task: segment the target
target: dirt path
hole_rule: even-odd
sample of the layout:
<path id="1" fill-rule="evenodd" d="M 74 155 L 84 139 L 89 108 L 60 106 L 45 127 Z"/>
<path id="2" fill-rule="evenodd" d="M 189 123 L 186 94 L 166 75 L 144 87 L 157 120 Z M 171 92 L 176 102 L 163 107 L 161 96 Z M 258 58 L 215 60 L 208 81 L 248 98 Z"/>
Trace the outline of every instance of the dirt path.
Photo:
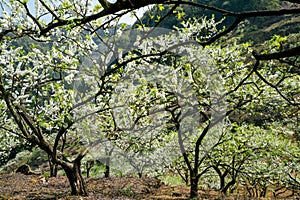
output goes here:
<path id="1" fill-rule="evenodd" d="M 116 178 L 91 178 L 86 180 L 89 197 L 84 197 L 70 196 L 69 185 L 66 177 L 61 177 L 45 179 L 44 177 L 36 175 L 10 174 L 2 174 L 0 177 L 0 200 L 13 199 L 40 200 L 61 199 L 76 200 L 80 199 L 85 200 L 137 200 L 141 199 L 154 200 L 179 200 L 188 199 L 189 188 L 181 186 L 172 187 L 162 184 L 159 180 L 152 178 L 147 178 L 141 179 L 132 177 Z M 205 199 L 209 200 L 226 199 L 231 200 L 236 199 L 240 200 L 247 199 L 254 199 L 249 197 L 237 196 L 226 197 L 217 192 L 213 191 L 209 192 L 199 191 L 199 199 L 203 200 Z"/>

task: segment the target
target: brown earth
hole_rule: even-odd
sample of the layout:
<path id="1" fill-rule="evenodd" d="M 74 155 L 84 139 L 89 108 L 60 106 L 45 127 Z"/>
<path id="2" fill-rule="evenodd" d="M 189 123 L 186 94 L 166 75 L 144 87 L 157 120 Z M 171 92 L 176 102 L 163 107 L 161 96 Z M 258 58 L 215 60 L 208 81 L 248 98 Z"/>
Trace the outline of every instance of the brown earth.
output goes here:
<path id="1" fill-rule="evenodd" d="M 67 178 L 63 176 L 55 178 L 50 178 L 46 179 L 42 176 L 36 175 L 25 175 L 17 173 L 18 174 L 4 174 L 0 175 L 0 200 L 13 199 L 50 200 L 54 199 L 75 200 L 79 199 L 86 200 L 131 200 L 135 199 L 160 200 L 179 200 L 188 199 L 189 188 L 182 186 L 169 186 L 162 184 L 159 180 L 152 178 L 145 178 L 141 179 L 133 177 L 113 178 L 92 178 L 86 179 L 86 182 L 89 196 L 87 197 L 70 196 L 70 190 Z M 230 200 L 239 199 L 255 199 L 253 198 L 245 197 L 237 195 L 231 196 L 224 196 L 215 191 L 199 191 L 199 199 L 215 200 L 220 199 L 226 199 Z M 290 199 L 297 199 L 297 197 L 293 198 L 287 198 Z"/>

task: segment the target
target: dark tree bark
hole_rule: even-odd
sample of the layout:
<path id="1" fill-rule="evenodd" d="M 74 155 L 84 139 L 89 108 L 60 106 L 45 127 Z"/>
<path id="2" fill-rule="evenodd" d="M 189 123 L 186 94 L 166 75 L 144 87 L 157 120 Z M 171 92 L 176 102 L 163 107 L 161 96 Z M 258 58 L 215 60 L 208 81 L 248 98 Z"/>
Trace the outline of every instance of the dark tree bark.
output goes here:
<path id="1" fill-rule="evenodd" d="M 88 194 L 86 190 L 86 188 L 84 180 L 82 176 L 80 166 L 81 162 L 77 160 L 76 160 L 72 163 L 62 165 L 62 167 L 64 170 L 68 178 L 70 184 L 71 190 L 71 194 L 74 195 L 87 196 Z"/>
<path id="2" fill-rule="evenodd" d="M 142 172 L 138 172 L 138 177 L 141 178 L 142 178 Z"/>
<path id="3" fill-rule="evenodd" d="M 89 178 L 90 176 L 90 171 L 93 166 L 94 166 L 95 162 L 94 160 L 88 160 L 86 163 L 86 169 L 87 173 L 86 171 L 87 175 L 86 173 L 86 178 Z"/>
<path id="4" fill-rule="evenodd" d="M 110 174 L 110 158 L 106 158 L 105 169 L 105 170 L 104 174 L 105 178 L 109 178 Z"/>
<path id="5" fill-rule="evenodd" d="M 197 198 L 198 196 L 198 183 L 199 183 L 198 170 L 193 170 L 193 172 L 191 172 L 190 179 L 190 184 L 191 182 L 190 189 L 190 198 Z"/>
<path id="6" fill-rule="evenodd" d="M 236 182 L 235 178 L 231 178 L 233 179 L 225 185 L 222 189 L 223 190 L 221 190 L 223 194 L 226 194 L 229 188 L 235 184 Z"/>
<path id="7" fill-rule="evenodd" d="M 57 177 L 58 167 L 58 165 L 53 163 L 51 157 L 51 155 L 48 155 L 48 161 L 50 169 L 50 177 Z"/>
<path id="8" fill-rule="evenodd" d="M 218 167 L 219 166 L 213 166 L 214 171 L 215 170 L 219 177 L 220 181 L 220 189 L 223 193 L 223 189 L 225 186 L 225 178 L 228 173 L 228 170 L 224 170 L 226 171 L 223 173 L 221 171 Z"/>
<path id="9" fill-rule="evenodd" d="M 58 167 L 56 164 L 50 164 L 50 177 L 57 177 Z M 51 163 L 50 161 L 49 163 Z"/>

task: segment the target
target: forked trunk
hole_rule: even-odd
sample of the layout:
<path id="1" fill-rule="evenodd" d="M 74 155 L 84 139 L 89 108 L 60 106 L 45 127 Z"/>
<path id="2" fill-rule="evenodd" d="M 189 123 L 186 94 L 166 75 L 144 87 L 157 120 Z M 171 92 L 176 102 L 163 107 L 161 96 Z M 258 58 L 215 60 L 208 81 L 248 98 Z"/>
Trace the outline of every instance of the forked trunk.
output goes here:
<path id="1" fill-rule="evenodd" d="M 50 177 L 57 177 L 58 167 L 55 163 L 55 165 L 53 164 L 54 165 L 50 165 Z"/>
<path id="2" fill-rule="evenodd" d="M 62 166 L 66 174 L 70 184 L 71 188 L 71 195 L 75 195 L 86 196 L 88 195 L 86 189 L 84 180 L 81 173 L 80 166 L 80 162 L 73 162 L 68 165 Z"/>
<path id="3" fill-rule="evenodd" d="M 48 155 L 48 161 L 50 169 L 50 177 L 57 177 L 58 167 L 58 165 L 52 162 L 51 155 Z"/>
<path id="4" fill-rule="evenodd" d="M 236 183 L 235 179 L 233 179 L 223 187 L 221 191 L 222 191 L 223 194 L 226 194 L 229 188 L 235 184 Z"/>
<path id="5" fill-rule="evenodd" d="M 56 164 L 51 164 L 50 167 L 50 177 L 57 177 L 58 169 L 58 165 Z"/>

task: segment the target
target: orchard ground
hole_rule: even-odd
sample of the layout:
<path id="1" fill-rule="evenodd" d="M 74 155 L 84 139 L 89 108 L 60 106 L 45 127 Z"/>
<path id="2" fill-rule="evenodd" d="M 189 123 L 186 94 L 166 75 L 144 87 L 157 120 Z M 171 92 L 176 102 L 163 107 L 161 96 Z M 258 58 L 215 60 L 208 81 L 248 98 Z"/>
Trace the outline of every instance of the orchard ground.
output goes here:
<path id="1" fill-rule="evenodd" d="M 109 178 L 88 178 L 86 181 L 89 196 L 87 197 L 70 196 L 69 185 L 67 178 L 64 176 L 60 176 L 56 178 L 44 178 L 43 176 L 35 175 L 25 175 L 18 173 L 11 174 L 0 174 L 0 199 L 6 200 L 7 199 L 40 199 L 38 200 L 62 199 L 75 200 L 80 199 L 89 200 L 93 199 L 112 200 L 131 200 L 135 199 L 162 200 L 171 200 L 188 199 L 189 192 L 189 188 L 185 186 L 174 186 L 165 184 L 158 179 L 150 178 L 125 177 L 119 178 L 115 177 Z M 224 199 L 230 200 L 237 199 L 275 199 L 271 197 L 271 193 L 268 198 L 260 198 L 248 197 L 246 192 L 241 192 L 224 196 L 220 192 L 199 190 L 199 199 L 205 199 L 209 200 Z M 295 196 L 293 197 L 289 196 L 289 191 L 276 198 L 277 199 L 299 199 Z"/>

